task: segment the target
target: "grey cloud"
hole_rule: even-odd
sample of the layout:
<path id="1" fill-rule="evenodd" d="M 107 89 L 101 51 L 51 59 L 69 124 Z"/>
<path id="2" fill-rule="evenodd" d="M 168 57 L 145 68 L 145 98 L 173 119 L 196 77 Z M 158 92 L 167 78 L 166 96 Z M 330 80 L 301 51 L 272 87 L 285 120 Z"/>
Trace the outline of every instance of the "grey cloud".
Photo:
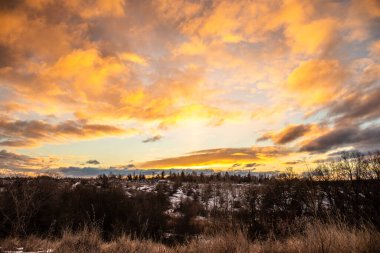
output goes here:
<path id="1" fill-rule="evenodd" d="M 335 117 L 337 122 L 343 124 L 349 123 L 356 122 L 360 120 L 370 120 L 375 119 L 380 117 L 380 90 L 378 86 L 373 89 L 363 92 L 359 92 L 355 93 L 342 101 L 335 102 L 329 106 L 329 115 Z"/>
<path id="2" fill-rule="evenodd" d="M 289 126 L 277 133 L 267 133 L 263 135 L 259 138 L 256 140 L 259 141 L 271 140 L 276 144 L 285 144 L 293 141 L 303 136 L 308 132 L 311 130 L 311 125 L 306 124 L 303 124 L 299 125 L 291 125 Z"/>
<path id="3" fill-rule="evenodd" d="M 27 121 L 19 120 L 14 121 L 0 118 L 0 146 L 31 146 L 39 144 L 41 142 L 56 140 L 60 138 L 76 137 L 83 138 L 89 138 L 104 135 L 120 134 L 125 133 L 125 130 L 111 125 L 89 124 L 83 120 L 73 121 L 75 120 L 69 120 L 56 124 L 51 124 L 47 122 L 36 120 Z"/>
<path id="4" fill-rule="evenodd" d="M 24 0 L 14 0 L 10 1 L 4 0 L 6 1 L 0 1 L 0 10 L 5 10 L 5 11 L 14 9 L 18 7 L 23 1 Z"/>
<path id="5" fill-rule="evenodd" d="M 269 140 L 271 139 L 271 135 L 269 134 L 265 134 L 260 137 L 256 139 L 258 140 L 255 141 L 259 142 Z"/>
<path id="6" fill-rule="evenodd" d="M 357 148 L 364 149 L 376 149 L 380 144 L 380 126 L 377 125 L 365 128 L 355 127 L 343 127 L 335 129 L 315 139 L 310 141 L 302 146 L 300 150 L 301 151 L 316 152 L 314 153 L 324 152 L 337 147 L 341 147 L 345 145 L 352 145 Z"/>
<path id="7" fill-rule="evenodd" d="M 125 175 L 126 170 L 124 169 L 103 168 L 102 169 L 98 168 L 90 167 L 83 167 L 85 168 L 79 167 L 61 167 L 63 168 L 53 169 L 49 170 L 49 172 L 56 172 L 66 177 L 95 177 L 99 175 L 106 174 Z"/>
<path id="8" fill-rule="evenodd" d="M 146 139 L 141 142 L 145 143 L 154 142 L 158 141 L 162 139 L 162 136 L 161 135 L 157 135 Z"/>
<path id="9" fill-rule="evenodd" d="M 0 153 L 0 169 L 13 169 L 22 168 L 35 167 L 39 167 L 43 168 L 47 166 L 51 162 L 49 159 L 37 158 L 10 152 L 6 150 L 1 150 Z"/>
<path id="10" fill-rule="evenodd" d="M 261 165 L 258 163 L 252 162 L 254 163 L 236 163 L 231 166 L 230 169 L 234 169 L 232 170 L 236 171 L 247 169 L 254 170 L 256 169 L 254 168 Z"/>
<path id="11" fill-rule="evenodd" d="M 85 162 L 88 164 L 92 164 L 97 165 L 101 163 L 99 161 L 94 159 L 95 160 L 89 160 Z"/>
<path id="12" fill-rule="evenodd" d="M 295 160 L 297 161 L 291 161 L 283 163 L 286 165 L 294 165 L 299 164 L 303 162 L 302 160 Z"/>
<path id="13" fill-rule="evenodd" d="M 245 164 L 246 169 L 247 168 L 251 168 L 259 166 L 261 164 L 255 163 L 247 163 L 249 164 Z"/>
<path id="14" fill-rule="evenodd" d="M 99 168 L 87 167 L 83 168 L 77 167 L 63 167 L 63 168 L 47 170 L 41 171 L 47 175 L 52 174 L 59 174 L 65 177 L 96 177 L 103 174 L 108 175 L 112 174 L 125 176 L 130 175 L 140 175 L 150 176 L 160 174 L 164 172 L 165 174 L 174 173 L 178 174 L 182 172 L 186 174 L 190 174 L 194 173 L 208 175 L 216 173 L 216 171 L 209 169 L 172 169 L 168 170 L 164 169 L 147 169 L 149 170 L 141 169 L 130 169 L 124 168 L 120 169 L 116 168 Z M 259 172 L 254 172 L 246 170 L 235 170 L 231 171 L 227 170 L 225 171 L 217 171 L 223 173 L 228 172 L 229 174 L 244 175 L 250 173 L 253 175 L 274 175 L 279 173 L 275 171 Z M 22 169 L 17 171 L 22 172 Z"/>
<path id="15" fill-rule="evenodd" d="M 275 143 L 278 144 L 285 144 L 289 142 L 293 141 L 301 137 L 310 130 L 310 125 L 298 125 L 296 126 L 292 126 L 286 129 L 285 128 L 285 132 L 281 132 L 275 139 Z"/>

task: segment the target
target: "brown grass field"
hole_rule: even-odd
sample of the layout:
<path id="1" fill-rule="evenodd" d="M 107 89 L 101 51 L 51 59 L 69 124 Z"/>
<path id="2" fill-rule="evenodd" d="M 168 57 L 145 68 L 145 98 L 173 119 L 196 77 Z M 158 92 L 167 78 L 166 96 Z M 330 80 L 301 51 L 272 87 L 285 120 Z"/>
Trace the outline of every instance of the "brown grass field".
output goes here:
<path id="1" fill-rule="evenodd" d="M 15 238 L 9 238 L 5 239 L 0 242 L 3 252 L 14 250 L 18 247 L 23 247 L 25 252 L 45 252 L 49 249 L 57 253 L 130 253 L 134 252 L 143 253 L 196 253 L 200 252 L 215 253 L 222 253 L 269 252 L 314 253 L 367 252 L 380 252 L 380 233 L 371 227 L 350 228 L 342 223 L 332 223 L 326 224 L 319 222 L 314 222 L 308 224 L 303 232 L 286 238 L 272 238 L 265 240 L 250 241 L 242 232 L 222 232 L 200 236 L 185 243 L 179 245 L 169 246 L 149 240 L 135 240 L 128 236 L 122 236 L 106 242 L 102 240 L 99 231 L 92 229 L 85 229 L 78 233 L 65 232 L 60 239 L 42 239 L 37 237 L 31 236 L 26 239 L 22 240 Z"/>

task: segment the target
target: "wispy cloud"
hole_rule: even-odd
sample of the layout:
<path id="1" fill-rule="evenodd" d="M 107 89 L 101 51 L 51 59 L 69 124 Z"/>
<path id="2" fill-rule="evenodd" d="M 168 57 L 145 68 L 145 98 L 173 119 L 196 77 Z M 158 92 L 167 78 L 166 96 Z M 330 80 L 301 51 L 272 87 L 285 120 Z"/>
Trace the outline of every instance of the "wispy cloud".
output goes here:
<path id="1" fill-rule="evenodd" d="M 125 135 L 137 131 L 133 129 L 124 129 L 114 126 L 98 124 L 89 124 L 84 120 L 75 121 L 71 120 L 66 121 L 56 124 L 51 124 L 43 121 L 35 120 L 28 121 L 16 120 L 14 121 L 6 119 L 0 119 L 0 146 L 8 146 L 21 147 L 37 145 L 41 144 L 41 142 L 55 142 L 64 140 L 68 141 L 72 138 L 83 139 L 94 138 L 113 135 Z"/>
<path id="2" fill-rule="evenodd" d="M 310 125 L 306 125 L 300 124 L 302 125 L 290 125 L 288 126 L 284 129 L 277 133 L 267 133 L 260 137 L 257 141 L 262 141 L 270 139 L 271 140 L 276 144 L 285 144 L 293 141 L 303 136 L 308 132 L 310 131 L 312 126 Z"/>
<path id="3" fill-rule="evenodd" d="M 320 152 L 324 152 L 329 150 L 333 148 L 340 147 L 347 145 L 354 145 L 358 148 L 366 150 L 375 150 L 380 148 L 380 126 L 376 125 L 377 126 L 365 127 L 359 127 L 355 126 L 349 127 L 338 127 L 330 131 L 329 132 L 307 142 L 301 147 L 301 151 Z"/>
<path id="4" fill-rule="evenodd" d="M 153 168 L 157 167 L 161 168 L 180 167 L 203 166 L 217 166 L 221 167 L 230 166 L 238 162 L 252 165 L 256 165 L 258 163 L 265 163 L 270 158 L 272 159 L 278 157 L 284 156 L 290 153 L 291 151 L 284 148 L 276 147 L 251 147 L 249 148 L 229 148 L 211 149 L 195 151 L 185 155 L 181 156 L 165 158 L 157 160 L 149 161 L 140 164 L 138 165 L 144 168 Z"/>
<path id="5" fill-rule="evenodd" d="M 157 135 L 153 136 L 143 140 L 142 142 L 145 143 L 154 142 L 158 141 L 162 139 L 162 136 L 160 135 Z"/>
<path id="6" fill-rule="evenodd" d="M 86 164 L 90 164 L 97 165 L 101 163 L 97 160 L 93 159 L 94 160 L 90 160 L 86 161 Z"/>
<path id="7" fill-rule="evenodd" d="M 54 166 L 57 164 L 58 158 L 54 157 L 33 157 L 25 155 L 15 153 L 7 151 L 8 150 L 1 150 L 0 153 L 0 169 L 4 170 L 23 169 L 21 168 L 33 170 L 31 169 L 38 169 L 49 168 L 50 166 Z"/>

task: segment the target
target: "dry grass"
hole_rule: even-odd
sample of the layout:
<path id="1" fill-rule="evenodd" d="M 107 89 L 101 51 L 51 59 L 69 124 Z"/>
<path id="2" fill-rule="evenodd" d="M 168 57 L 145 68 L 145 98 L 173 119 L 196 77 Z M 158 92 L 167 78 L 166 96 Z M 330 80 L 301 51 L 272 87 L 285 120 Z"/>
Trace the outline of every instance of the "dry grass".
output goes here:
<path id="1" fill-rule="evenodd" d="M 263 242 L 259 242 L 259 248 L 258 252 L 277 252 L 275 253 L 286 252 L 325 253 L 356 252 L 380 252 L 380 233 L 372 228 L 365 227 L 358 229 L 351 229 L 343 224 L 324 224 L 319 222 L 315 222 L 311 224 L 308 224 L 304 233 L 300 235 L 297 235 L 282 241 L 278 240 L 270 240 Z"/>
<path id="2" fill-rule="evenodd" d="M 94 229 L 84 228 L 83 230 L 77 233 L 73 233 L 69 231 L 64 231 L 62 238 L 58 244 L 56 250 L 53 252 L 59 253 L 63 253 L 74 252 L 79 253 L 96 252 L 100 252 L 103 242 L 99 231 Z"/>
<path id="3" fill-rule="evenodd" d="M 380 233 L 374 229 L 367 227 L 352 229 L 343 224 L 325 224 L 318 222 L 308 224 L 303 233 L 282 240 L 274 239 L 253 242 L 248 240 L 244 234 L 240 232 L 236 233 L 226 232 L 211 236 L 202 237 L 194 239 L 183 245 L 171 247 L 148 240 L 133 240 L 127 236 L 120 237 L 110 242 L 102 242 L 99 232 L 91 229 L 85 229 L 78 233 L 65 232 L 59 241 L 50 241 L 32 237 L 22 241 L 15 239 L 9 239 L 3 240 L 0 244 L 3 249 L 13 249 L 16 247 L 24 247 L 27 251 L 52 248 L 58 253 L 93 253 L 97 252 L 102 253 L 184 253 L 196 253 L 200 252 L 215 253 L 271 252 L 275 253 L 286 252 L 322 253 L 365 252 L 380 252 Z"/>
<path id="4" fill-rule="evenodd" d="M 162 244 L 153 242 L 148 240 L 132 240 L 131 238 L 127 236 L 123 236 L 112 242 L 104 244 L 101 251 L 103 253 L 135 253 L 139 252 L 144 253 L 158 253 L 175 252 L 170 248 Z"/>
<path id="5" fill-rule="evenodd" d="M 188 244 L 176 247 L 173 252 L 190 253 L 206 252 L 209 253 L 227 253 L 232 252 L 241 253 L 250 252 L 250 248 L 252 243 L 248 240 L 244 234 L 240 232 L 236 233 L 230 233 L 226 232 L 219 235 L 211 236 L 208 237 L 195 239 L 189 242 Z"/>
<path id="6" fill-rule="evenodd" d="M 32 251 L 37 251 L 56 248 L 57 244 L 54 240 L 41 239 L 41 238 L 34 236 L 30 236 L 27 238 L 22 240 L 15 238 L 8 238 L 1 241 L 0 242 L 0 252 L 2 252 L 2 250 L 14 250 L 21 247 L 27 252 Z"/>

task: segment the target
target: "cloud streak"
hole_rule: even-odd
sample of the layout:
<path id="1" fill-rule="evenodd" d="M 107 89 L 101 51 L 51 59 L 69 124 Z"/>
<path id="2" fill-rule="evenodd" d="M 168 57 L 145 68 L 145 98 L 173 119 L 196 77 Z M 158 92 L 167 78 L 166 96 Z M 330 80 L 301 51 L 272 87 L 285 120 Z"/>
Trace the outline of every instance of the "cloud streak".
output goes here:
<path id="1" fill-rule="evenodd" d="M 253 147 L 249 148 L 225 148 L 201 150 L 192 152 L 183 156 L 173 157 L 149 161 L 138 165 L 144 168 L 157 168 L 155 167 L 163 168 L 180 167 L 203 166 L 207 166 L 216 165 L 220 167 L 226 166 L 230 166 L 238 162 L 241 163 L 246 163 L 251 165 L 255 165 L 257 164 L 252 162 L 265 162 L 269 158 L 280 157 L 290 153 L 289 150 L 278 147 Z"/>
<path id="2" fill-rule="evenodd" d="M 45 157 L 32 157 L 7 151 L 8 150 L 1 150 L 0 153 L 0 170 L 10 170 L 10 171 L 14 169 L 31 169 L 37 170 L 45 168 L 47 168 L 50 166 L 54 166 L 58 160 L 57 158 L 51 157 L 43 158 Z"/>
<path id="3" fill-rule="evenodd" d="M 97 160 L 93 159 L 94 160 L 90 160 L 86 161 L 86 164 L 90 164 L 97 165 L 101 163 Z"/>
<path id="4" fill-rule="evenodd" d="M 37 120 L 27 121 L 23 121 L 19 120 L 15 121 L 4 119 L 0 119 L 0 146 L 9 146 L 20 147 L 37 145 L 43 142 L 53 142 L 63 140 L 67 141 L 71 138 L 85 139 L 113 135 L 123 135 L 136 131 L 132 129 L 126 130 L 114 126 L 97 124 L 89 124 L 85 121 L 76 121 L 70 120 L 62 122 L 58 124 L 52 124 Z"/>
<path id="5" fill-rule="evenodd" d="M 142 141 L 143 143 L 156 142 L 162 139 L 162 136 L 160 135 L 155 135 L 155 136 L 148 138 Z"/>
<path id="6" fill-rule="evenodd" d="M 276 144 L 285 144 L 294 141 L 299 138 L 302 137 L 312 129 L 312 125 L 290 125 L 279 132 L 277 133 L 267 133 L 262 136 L 257 140 L 260 141 L 264 141 L 269 139 L 273 141 Z"/>
<path id="7" fill-rule="evenodd" d="M 380 127 L 377 125 L 373 126 L 364 128 L 356 127 L 343 127 L 334 129 L 325 134 L 322 135 L 317 138 L 307 142 L 301 147 L 301 151 L 318 152 L 322 152 L 330 150 L 332 148 L 341 147 L 347 145 L 354 145 L 359 148 L 366 150 L 377 150 L 380 146 Z"/>

